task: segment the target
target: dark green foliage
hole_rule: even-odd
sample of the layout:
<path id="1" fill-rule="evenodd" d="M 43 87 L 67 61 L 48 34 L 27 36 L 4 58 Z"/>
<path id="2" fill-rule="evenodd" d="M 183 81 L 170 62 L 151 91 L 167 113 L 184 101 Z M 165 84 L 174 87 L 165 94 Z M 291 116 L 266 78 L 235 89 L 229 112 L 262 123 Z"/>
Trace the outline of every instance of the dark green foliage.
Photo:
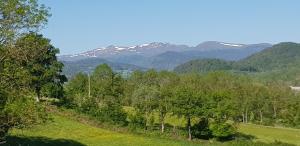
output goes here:
<path id="1" fill-rule="evenodd" d="M 212 71 L 225 70 L 231 70 L 232 68 L 232 62 L 230 62 L 218 59 L 201 59 L 197 60 L 193 60 L 178 66 L 174 69 L 175 72 L 180 73 L 200 73 Z"/>
<path id="2" fill-rule="evenodd" d="M 17 99 L 20 98 L 29 98 L 31 95 L 31 89 L 27 87 L 30 83 L 32 78 L 28 73 L 27 66 L 23 63 L 30 60 L 27 59 L 33 52 L 24 46 L 17 46 L 16 40 L 20 39 L 21 34 L 26 34 L 32 31 L 37 32 L 47 21 L 47 17 L 49 16 L 48 9 L 44 5 L 40 5 L 37 0 L 5 0 L 0 2 L 0 15 L 1 13 L 0 22 L 0 71 L 0 120 L 1 118 L 0 127 L 0 142 L 8 130 L 15 125 L 27 125 L 33 123 L 33 120 L 30 111 L 33 115 L 37 112 L 45 112 L 43 111 L 39 111 L 30 103 L 30 99 Z M 16 107 L 12 107 L 21 100 L 26 104 L 28 104 L 28 109 L 26 106 Z M 26 111 L 29 113 L 16 113 L 15 110 L 20 111 Z"/>
<path id="3" fill-rule="evenodd" d="M 174 69 L 175 72 L 182 73 L 204 73 L 202 72 L 221 70 L 232 71 L 236 73 L 253 75 L 256 78 L 267 81 L 284 81 L 291 85 L 300 85 L 298 81 L 299 81 L 300 71 L 299 67 L 300 65 L 300 44 L 288 42 L 284 43 L 280 43 L 262 51 L 254 54 L 244 59 L 238 61 L 232 62 L 224 61 L 216 59 L 204 59 L 190 61 L 179 66 Z"/>
<path id="4" fill-rule="evenodd" d="M 43 5 L 39 5 L 38 0 L 12 0 L 8 1 L 4 0 L 5 1 L 0 1 L 0 15 L 1 13 L 0 22 L 0 44 L 8 44 L 16 38 L 18 34 L 30 31 L 35 31 L 40 29 L 43 25 L 47 23 L 47 19 L 50 15 L 47 8 Z"/>
<path id="5" fill-rule="evenodd" d="M 98 119 L 99 121 L 103 122 L 112 123 L 110 124 L 115 124 L 123 126 L 125 126 L 127 125 L 127 121 L 126 120 L 127 116 L 120 105 L 113 103 L 107 103 L 107 105 L 103 105 L 103 106 L 99 108 L 100 107 L 90 107 L 90 109 L 86 112 L 88 113 L 91 115 L 92 115 Z"/>
<path id="6" fill-rule="evenodd" d="M 2 92 L 0 88 L 0 143 L 1 142 L 5 140 L 5 137 L 8 131 L 10 126 L 9 126 L 7 113 L 4 110 L 6 104 L 7 96 L 4 92 L 3 94 L 4 91 L 3 90 Z"/>
<path id="7" fill-rule="evenodd" d="M 85 104 L 86 102 L 87 104 L 89 99 L 85 100 L 88 95 L 88 84 L 89 80 L 87 75 L 82 73 L 78 73 L 70 79 L 66 86 L 66 91 L 67 95 L 63 97 L 63 104 L 69 107 L 76 107 L 83 108 Z"/>
<path id="8" fill-rule="evenodd" d="M 209 120 L 206 118 L 200 118 L 199 122 L 195 124 L 191 127 L 192 133 L 192 134 L 195 138 L 202 139 L 207 139 L 212 138 L 213 134 L 212 136 L 212 132 L 209 128 Z"/>
<path id="9" fill-rule="evenodd" d="M 288 43 L 281 43 L 273 46 L 273 47 L 266 49 L 261 52 L 252 55 L 236 63 L 236 65 L 240 67 L 244 67 L 253 68 L 259 71 L 265 71 L 288 69 L 286 68 L 294 66 L 300 64 L 300 44 L 286 42 Z"/>
<path id="10" fill-rule="evenodd" d="M 64 89 L 62 85 L 63 84 L 47 83 L 42 87 L 41 92 L 43 97 L 55 98 L 59 99 L 63 99 L 64 95 Z"/>
<path id="11" fill-rule="evenodd" d="M 95 70 L 91 76 L 85 75 L 87 74 L 80 73 L 73 77 L 66 86 L 67 95 L 64 99 L 64 104 L 69 107 L 74 108 L 81 112 L 86 113 L 95 117 L 100 121 L 114 124 L 123 125 L 128 125 L 126 120 L 127 116 L 121 105 L 121 98 L 123 95 L 123 80 L 120 75 L 113 72 L 111 68 L 107 64 L 97 66 Z"/>
<path id="12" fill-rule="evenodd" d="M 234 74 L 226 72 L 212 72 L 204 74 L 187 74 L 177 75 L 166 71 L 158 72 L 154 70 L 150 70 L 146 72 L 135 72 L 127 79 L 123 79 L 112 71 L 107 65 L 100 65 L 91 76 L 91 96 L 88 96 L 88 76 L 84 74 L 77 74 L 67 85 L 67 95 L 71 97 L 66 101 L 73 104 L 80 111 L 97 117 L 100 121 L 123 125 L 128 122 L 130 129 L 140 129 L 144 128 L 144 132 L 148 131 L 157 130 L 159 126 L 162 133 L 167 132 L 168 135 L 172 128 L 167 126 L 165 131 L 165 118 L 167 114 L 185 118 L 186 123 L 186 127 L 179 127 L 179 132 L 183 133 L 185 129 L 188 134 L 189 139 L 196 138 L 200 138 L 204 139 L 215 138 L 219 140 L 229 140 L 235 138 L 236 134 L 235 124 L 238 122 L 272 125 L 292 126 L 295 127 L 299 126 L 299 98 L 290 88 L 279 82 L 263 82 L 255 80 L 249 76 Z M 124 105 L 134 107 L 133 113 L 128 116 L 123 113 L 122 106 Z M 154 116 L 158 116 L 158 121 L 154 121 Z M 198 121 L 196 124 L 192 121 Z"/>
<path id="13" fill-rule="evenodd" d="M 159 92 L 157 88 L 153 86 L 147 87 L 149 86 L 140 86 L 133 94 L 133 96 L 134 100 L 133 105 L 139 113 L 143 114 L 144 118 L 146 121 L 145 129 L 146 127 L 146 130 L 148 125 L 152 126 L 151 125 L 151 117 L 158 105 Z"/>
<path id="14" fill-rule="evenodd" d="M 59 52 L 59 50 L 50 44 L 50 40 L 45 38 L 41 35 L 34 33 L 26 34 L 17 40 L 15 47 L 22 56 L 22 57 L 18 56 L 18 58 L 13 58 L 16 60 L 21 59 L 20 63 L 26 70 L 28 74 L 29 86 L 34 89 L 37 95 L 37 100 L 39 100 L 41 96 L 41 92 L 42 88 L 46 85 L 53 84 L 51 85 L 57 86 L 57 90 L 58 89 L 62 88 L 62 84 L 67 81 L 66 77 L 61 74 L 63 66 L 63 64 L 57 60 L 56 56 Z"/>
<path id="15" fill-rule="evenodd" d="M 224 122 L 223 123 L 217 122 L 212 122 L 211 124 L 210 122 L 209 128 L 211 131 L 213 136 L 220 140 L 229 140 L 233 139 L 233 137 L 236 133 L 236 129 L 232 124 Z"/>
<path id="16" fill-rule="evenodd" d="M 143 114 L 142 114 L 138 112 L 136 114 L 132 114 L 128 115 L 129 121 L 129 125 L 128 125 L 130 129 L 134 130 L 139 128 L 141 129 L 145 128 L 146 124 L 146 120 Z"/>
<path id="17" fill-rule="evenodd" d="M 13 126 L 17 128 L 24 128 L 32 126 L 32 125 L 46 122 L 48 118 L 49 118 L 44 106 L 44 105 L 36 103 L 33 99 L 23 98 L 25 97 L 19 97 L 14 100 L 9 102 L 5 110 L 8 114 L 7 115 L 9 119 L 9 122 L 10 126 Z"/>

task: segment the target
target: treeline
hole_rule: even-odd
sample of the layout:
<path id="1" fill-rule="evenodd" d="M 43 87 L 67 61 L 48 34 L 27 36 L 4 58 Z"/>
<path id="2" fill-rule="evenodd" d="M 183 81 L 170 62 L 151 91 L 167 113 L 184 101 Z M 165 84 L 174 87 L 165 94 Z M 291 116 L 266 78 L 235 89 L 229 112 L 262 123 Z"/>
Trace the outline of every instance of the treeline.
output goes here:
<path id="1" fill-rule="evenodd" d="M 0 144 L 5 143 L 5 138 L 9 130 L 14 127 L 21 128 L 27 127 L 44 122 L 48 119 L 48 116 L 44 105 L 43 105 L 38 102 L 42 96 L 53 97 L 61 97 L 63 94 L 63 84 L 66 80 L 65 76 L 61 74 L 63 66 L 61 62 L 57 61 L 56 55 L 60 51 L 50 44 L 50 40 L 38 34 L 38 30 L 46 23 L 49 15 L 48 8 L 40 4 L 35 0 L 24 0 L 0 1 L 0 2 Z"/>
<path id="2" fill-rule="evenodd" d="M 213 72 L 205 74 L 183 74 L 179 75 L 175 73 L 164 71 L 158 72 L 154 70 L 143 72 L 136 71 L 128 78 L 123 78 L 119 75 L 113 72 L 109 66 L 104 64 L 97 67 L 91 75 L 80 73 L 73 77 L 66 86 L 66 94 L 64 104 L 79 111 L 95 117 L 103 122 L 107 122 L 127 126 L 131 128 L 139 128 L 150 132 L 156 125 L 155 120 L 155 116 L 159 115 L 159 125 L 161 133 L 165 133 L 167 125 L 165 123 L 167 117 L 171 116 L 185 119 L 186 128 L 189 139 L 196 138 L 202 138 L 207 139 L 211 138 L 224 139 L 228 139 L 233 138 L 236 134 L 236 124 L 241 122 L 246 123 L 253 123 L 267 125 L 276 125 L 294 127 L 299 127 L 300 119 L 300 100 L 299 95 L 295 94 L 290 88 L 276 82 L 262 83 L 246 76 L 241 76 L 224 72 Z M 123 106 L 134 108 L 134 112 L 125 112 Z"/>

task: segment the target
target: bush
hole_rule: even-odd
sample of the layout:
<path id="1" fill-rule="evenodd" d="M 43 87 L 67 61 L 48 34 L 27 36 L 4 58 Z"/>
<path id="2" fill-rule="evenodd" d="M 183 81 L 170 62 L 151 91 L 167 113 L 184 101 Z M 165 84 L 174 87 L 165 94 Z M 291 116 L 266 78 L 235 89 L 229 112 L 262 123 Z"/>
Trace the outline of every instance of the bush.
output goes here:
<path id="1" fill-rule="evenodd" d="M 219 140 L 229 140 L 233 138 L 237 132 L 236 133 L 236 129 L 232 124 L 224 122 L 225 123 L 214 122 L 209 125 L 209 129 L 211 130 L 213 136 Z"/>
<path id="2" fill-rule="evenodd" d="M 206 140 L 212 137 L 212 133 L 210 129 L 209 128 L 209 124 L 208 119 L 204 118 L 201 118 L 198 123 L 194 125 L 191 127 L 192 133 L 192 135 L 196 138 L 202 139 L 206 139 Z"/>
<path id="3" fill-rule="evenodd" d="M 10 103 L 9 102 L 5 108 L 5 112 L 7 113 L 9 124 L 10 125 L 17 128 L 23 128 L 31 126 L 35 124 L 44 123 L 48 118 L 48 117 L 45 106 L 41 104 L 35 102 L 35 100 L 30 98 L 21 98 L 23 97 L 19 98 Z"/>
<path id="4" fill-rule="evenodd" d="M 145 128 L 146 124 L 146 120 L 142 114 L 141 113 L 137 113 L 135 114 L 129 115 L 129 128 L 132 130 L 136 130 L 138 128 L 143 129 L 141 128 Z"/>
<path id="5" fill-rule="evenodd" d="M 0 142 L 5 141 L 5 137 L 7 134 L 9 129 L 14 127 L 17 128 L 23 128 L 31 126 L 35 124 L 42 123 L 49 119 L 44 106 L 35 102 L 35 100 L 28 98 L 22 97 L 14 99 L 11 99 L 9 102 L 5 100 L 5 103 L 3 94 L 0 93 L 0 100 L 1 98 L 0 105 Z"/>
<path id="6" fill-rule="evenodd" d="M 112 104 L 110 105 L 105 106 L 100 109 L 100 115 L 96 116 L 101 119 L 102 119 L 102 121 L 120 125 L 125 126 L 128 124 L 126 120 L 127 119 L 127 115 L 120 105 Z"/>
<path id="7" fill-rule="evenodd" d="M 2 109 L 0 112 L 0 143 L 6 140 L 5 139 L 5 138 L 9 129 L 8 121 L 7 116 L 3 111 Z"/>
<path id="8" fill-rule="evenodd" d="M 6 103 L 7 96 L 0 90 L 0 144 L 3 141 L 5 141 L 5 137 L 8 131 L 9 126 L 8 125 L 7 116 L 5 112 L 4 111 L 4 110 Z"/>
<path id="9" fill-rule="evenodd" d="M 5 141 L 5 139 L 9 129 L 8 117 L 4 109 L 5 109 L 5 108 L 7 101 L 7 96 L 4 91 L 3 92 L 0 88 L 0 143 L 4 141 Z"/>

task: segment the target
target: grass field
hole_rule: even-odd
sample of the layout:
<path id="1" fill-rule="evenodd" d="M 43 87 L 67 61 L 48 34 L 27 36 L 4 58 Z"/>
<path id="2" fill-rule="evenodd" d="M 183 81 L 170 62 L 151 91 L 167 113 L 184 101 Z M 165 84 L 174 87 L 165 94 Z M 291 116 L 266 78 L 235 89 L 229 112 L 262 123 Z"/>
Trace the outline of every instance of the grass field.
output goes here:
<path id="1" fill-rule="evenodd" d="M 283 128 L 278 128 L 263 126 L 256 125 L 250 124 L 243 124 L 239 125 L 239 131 L 242 133 L 251 135 L 255 136 L 256 140 L 269 143 L 272 142 L 277 141 L 275 140 L 293 144 L 300 145 L 300 131 L 299 129 Z"/>
<path id="2" fill-rule="evenodd" d="M 24 146 L 55 146 L 59 145 L 66 146 L 70 145 L 75 146 L 91 145 L 92 146 L 192 146 L 196 145 L 205 146 L 266 146 L 276 145 L 272 142 L 276 140 L 297 145 L 300 145 L 300 130 L 281 128 L 275 128 L 253 125 L 240 125 L 239 131 L 245 134 L 251 135 L 257 138 L 253 141 L 261 141 L 265 143 L 245 141 L 241 142 L 236 141 L 228 142 L 197 141 L 190 142 L 185 140 L 180 140 L 161 138 L 160 137 L 131 134 L 127 132 L 116 132 L 112 130 L 107 130 L 85 122 L 76 120 L 69 115 L 66 116 L 58 114 L 53 114 L 53 121 L 43 125 L 39 125 L 32 128 L 23 130 L 15 129 L 10 132 L 10 136 L 8 138 L 8 145 Z M 279 146 L 284 146 L 287 144 L 282 144 Z"/>
<path id="3" fill-rule="evenodd" d="M 145 146 L 153 145 L 157 146 L 174 145 L 174 146 L 185 145 L 190 146 L 197 145 L 196 143 L 192 143 L 185 141 L 179 141 L 164 139 L 147 137 L 136 135 L 119 133 L 83 124 L 69 119 L 65 117 L 59 116 L 54 116 L 54 122 L 49 123 L 45 125 L 39 126 L 32 129 L 22 130 L 13 130 L 10 135 L 8 141 L 10 141 L 10 145 L 35 145 L 72 145 L 79 146 L 84 145 L 107 146 L 132 146 L 136 145 Z"/>

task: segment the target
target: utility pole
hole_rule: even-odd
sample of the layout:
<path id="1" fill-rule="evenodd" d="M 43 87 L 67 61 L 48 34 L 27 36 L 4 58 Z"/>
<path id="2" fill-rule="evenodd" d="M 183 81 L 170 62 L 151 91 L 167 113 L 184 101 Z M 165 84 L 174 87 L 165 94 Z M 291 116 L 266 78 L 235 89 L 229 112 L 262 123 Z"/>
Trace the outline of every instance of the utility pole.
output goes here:
<path id="1" fill-rule="evenodd" d="M 91 90 L 90 92 L 91 89 L 90 76 L 89 72 L 88 75 L 88 85 L 89 83 L 88 88 L 88 96 L 90 99 Z"/>

